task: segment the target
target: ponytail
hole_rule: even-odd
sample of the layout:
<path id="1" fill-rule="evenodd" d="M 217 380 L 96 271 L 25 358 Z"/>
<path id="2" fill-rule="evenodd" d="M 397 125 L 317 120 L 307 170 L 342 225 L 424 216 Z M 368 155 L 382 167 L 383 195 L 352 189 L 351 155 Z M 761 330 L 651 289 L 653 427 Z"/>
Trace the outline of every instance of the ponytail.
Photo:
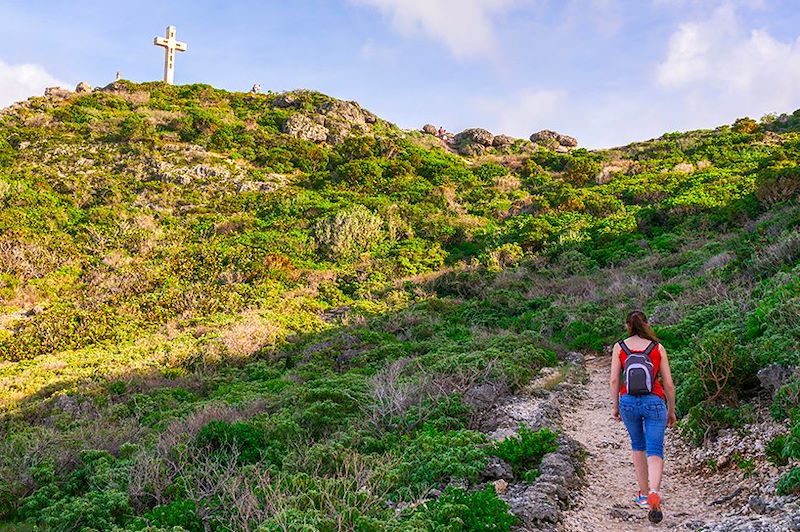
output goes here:
<path id="1" fill-rule="evenodd" d="M 626 319 L 626 322 L 632 335 L 637 335 L 655 342 L 659 342 L 655 334 L 647 320 L 647 318 L 643 312 L 639 310 L 636 310 L 629 313 Z"/>

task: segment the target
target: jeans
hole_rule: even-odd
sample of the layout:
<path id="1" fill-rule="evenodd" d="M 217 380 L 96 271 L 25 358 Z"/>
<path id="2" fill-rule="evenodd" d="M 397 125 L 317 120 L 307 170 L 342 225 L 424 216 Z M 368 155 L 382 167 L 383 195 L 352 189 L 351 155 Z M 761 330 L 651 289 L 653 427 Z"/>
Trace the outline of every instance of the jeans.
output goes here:
<path id="1" fill-rule="evenodd" d="M 664 437 L 667 421 L 667 408 L 665 402 L 657 394 L 651 394 L 640 396 L 634 396 L 626 394 L 620 396 L 619 406 L 620 416 L 626 427 L 630 436 L 632 450 L 637 451 L 646 451 L 647 456 L 657 456 L 663 458 L 663 451 Z"/>

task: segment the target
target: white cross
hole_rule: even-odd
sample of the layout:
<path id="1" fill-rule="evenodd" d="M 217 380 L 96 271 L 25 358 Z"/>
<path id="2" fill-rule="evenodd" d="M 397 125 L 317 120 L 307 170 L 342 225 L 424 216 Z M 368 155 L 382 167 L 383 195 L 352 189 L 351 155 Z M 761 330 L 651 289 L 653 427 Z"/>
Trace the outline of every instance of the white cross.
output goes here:
<path id="1" fill-rule="evenodd" d="M 172 85 L 174 80 L 174 53 L 176 50 L 182 52 L 188 51 L 186 43 L 176 41 L 176 29 L 173 25 L 166 28 L 166 38 L 162 37 L 155 37 L 154 41 L 154 45 L 164 47 L 165 51 L 164 81 L 168 84 Z"/>

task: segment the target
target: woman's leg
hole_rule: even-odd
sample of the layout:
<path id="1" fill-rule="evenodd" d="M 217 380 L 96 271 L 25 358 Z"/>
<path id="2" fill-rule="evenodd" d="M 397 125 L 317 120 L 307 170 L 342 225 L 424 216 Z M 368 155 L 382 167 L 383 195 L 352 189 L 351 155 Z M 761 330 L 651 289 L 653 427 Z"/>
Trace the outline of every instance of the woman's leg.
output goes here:
<path id="1" fill-rule="evenodd" d="M 640 491 L 645 495 L 648 491 L 648 467 L 646 455 L 646 437 L 644 427 L 644 420 L 640 406 L 640 401 L 636 398 L 624 395 L 620 399 L 620 417 L 625 425 L 630 437 L 632 452 L 632 459 Z"/>
<path id="2" fill-rule="evenodd" d="M 649 485 L 649 489 L 655 491 L 660 491 L 660 487 L 663 474 L 663 457 L 652 455 L 654 456 L 648 456 L 646 460 L 647 474 L 647 482 Z M 646 491 L 642 492 L 646 494 Z"/>
<path id="3" fill-rule="evenodd" d="M 645 495 L 648 493 L 649 483 L 648 485 L 649 471 L 649 461 L 646 457 L 645 451 L 634 451 L 632 453 L 633 460 L 636 476 L 640 492 Z"/>
<path id="4" fill-rule="evenodd" d="M 663 474 L 663 447 L 667 418 L 666 404 L 657 396 L 653 395 L 648 397 L 646 402 L 643 406 L 644 428 L 645 435 L 649 489 L 653 491 L 659 491 Z"/>

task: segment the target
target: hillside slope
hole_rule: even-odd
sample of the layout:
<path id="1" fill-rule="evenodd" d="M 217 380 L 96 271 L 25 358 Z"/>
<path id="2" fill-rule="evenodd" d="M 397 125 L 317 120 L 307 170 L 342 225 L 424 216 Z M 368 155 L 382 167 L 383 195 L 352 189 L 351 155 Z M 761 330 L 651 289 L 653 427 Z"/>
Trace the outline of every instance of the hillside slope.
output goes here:
<path id="1" fill-rule="evenodd" d="M 506 507 L 484 483 L 487 463 L 508 462 L 517 481 L 532 482 L 539 459 L 555 445 L 549 432 L 524 432 L 504 445 L 488 443 L 483 414 L 491 404 L 526 385 L 544 366 L 557 366 L 567 350 L 601 351 L 621 335 L 624 313 L 633 307 L 644 307 L 672 356 L 683 433 L 699 445 L 727 427 L 742 426 L 764 400 L 788 430 L 767 449 L 784 474 L 780 493 L 800 490 L 800 415 L 795 368 L 800 348 L 800 168 L 800 112 L 664 137 L 611 150 L 565 149 L 556 143 L 507 139 L 487 146 L 459 136 L 458 155 L 432 135 L 402 130 L 354 104 L 309 91 L 261 95 L 230 93 L 204 85 L 118 84 L 90 93 L 34 99 L 0 112 L 0 468 L 0 520 L 68 530 L 183 526 L 186 530 L 265 529 L 438 530 L 460 518 L 470 530 L 488 521 L 509 529 Z M 778 391 L 774 400 L 761 388 L 756 372 L 771 365 Z M 753 459 L 766 460 L 765 451 L 753 449 Z"/>

